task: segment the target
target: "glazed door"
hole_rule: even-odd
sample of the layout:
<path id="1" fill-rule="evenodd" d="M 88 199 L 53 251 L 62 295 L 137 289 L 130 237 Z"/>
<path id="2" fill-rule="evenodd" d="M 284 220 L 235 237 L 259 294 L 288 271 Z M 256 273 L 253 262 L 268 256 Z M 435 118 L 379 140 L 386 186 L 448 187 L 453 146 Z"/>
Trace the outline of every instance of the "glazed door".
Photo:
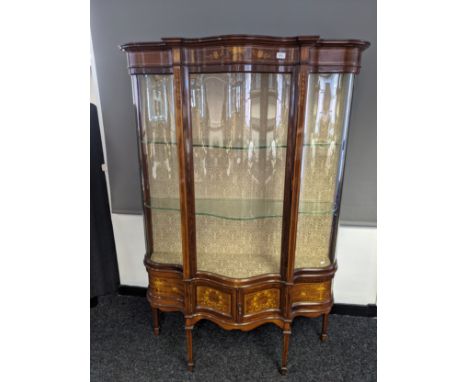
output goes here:
<path id="1" fill-rule="evenodd" d="M 197 271 L 208 272 L 232 278 L 246 278 L 262 274 L 280 274 L 282 222 L 283 218 L 283 199 L 291 83 L 291 75 L 274 73 L 203 73 L 190 75 L 190 100 L 193 155 L 196 228 L 196 245 Z"/>
<path id="2" fill-rule="evenodd" d="M 302 157 L 301 178 L 295 259 L 295 268 L 325 268 L 331 266 L 334 261 L 334 248 L 338 221 L 346 141 L 354 75 L 346 73 L 310 73 L 308 79 Z"/>
<path id="3" fill-rule="evenodd" d="M 134 94 L 139 122 L 140 158 L 141 163 L 143 198 L 145 211 L 147 250 L 151 260 L 157 263 L 182 265 L 181 228 L 179 186 L 179 168 L 176 138 L 176 127 L 174 109 L 174 94 L 173 75 L 139 75 L 133 77 Z"/>

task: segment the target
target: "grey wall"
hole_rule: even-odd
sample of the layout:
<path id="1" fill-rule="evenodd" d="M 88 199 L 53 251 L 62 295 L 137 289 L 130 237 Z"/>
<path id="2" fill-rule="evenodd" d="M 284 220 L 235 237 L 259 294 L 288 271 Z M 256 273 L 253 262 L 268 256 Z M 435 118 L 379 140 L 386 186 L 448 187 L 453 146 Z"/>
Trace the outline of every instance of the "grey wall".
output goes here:
<path id="1" fill-rule="evenodd" d="M 91 0 L 91 28 L 105 135 L 113 213 L 141 213 L 135 118 L 133 110 L 130 79 L 127 73 L 125 55 L 117 48 L 122 42 L 153 41 L 168 36 L 199 37 L 222 34 L 307 35 L 317 34 L 325 38 L 356 38 L 371 41 L 371 47 L 363 54 L 362 71 L 356 81 L 350 130 L 349 148 L 345 176 L 341 217 L 343 222 L 353 224 L 376 225 L 376 4 L 375 0 L 268 0 L 263 1 L 247 0 L 224 1 L 218 0 L 173 0 L 169 1 L 141 0 Z"/>

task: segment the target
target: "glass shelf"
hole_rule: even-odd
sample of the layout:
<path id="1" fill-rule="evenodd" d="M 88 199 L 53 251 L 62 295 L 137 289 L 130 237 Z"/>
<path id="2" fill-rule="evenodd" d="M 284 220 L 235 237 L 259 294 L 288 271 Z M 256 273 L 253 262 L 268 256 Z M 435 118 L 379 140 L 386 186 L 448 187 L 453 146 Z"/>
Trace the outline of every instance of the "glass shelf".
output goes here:
<path id="1" fill-rule="evenodd" d="M 200 147 L 205 148 L 221 149 L 244 150 L 248 150 L 252 148 L 255 149 L 265 149 L 272 148 L 272 145 L 243 146 L 232 146 L 214 145 L 210 145 L 199 143 L 193 143 L 193 147 L 198 148 Z M 333 142 L 312 142 L 310 143 L 304 143 L 302 147 L 325 146 L 330 146 L 334 145 L 337 146 L 341 143 Z M 175 146 L 178 144 L 175 142 L 156 141 L 146 140 L 142 140 L 142 144 L 162 145 L 166 145 Z M 287 148 L 287 145 L 279 144 L 274 146 L 276 148 Z"/>
<path id="2" fill-rule="evenodd" d="M 253 199 L 202 199 L 198 198 L 196 201 L 196 215 L 204 216 L 208 216 L 231 220 L 249 220 L 282 217 L 283 212 L 283 200 Z M 310 202 L 302 201 L 299 206 L 299 213 L 305 215 L 332 215 L 335 211 L 333 203 L 323 202 Z M 180 211 L 180 203 L 179 199 L 171 198 L 151 198 L 151 203 L 144 205 L 155 210 L 170 211 Z"/>
<path id="3" fill-rule="evenodd" d="M 227 146 L 219 145 L 212 145 L 200 143 L 193 143 L 193 148 L 225 149 L 238 150 L 261 149 L 268 149 L 273 147 L 273 145 L 260 145 L 254 146 L 256 145 L 248 146 L 234 146 L 225 145 Z M 151 141 L 142 141 L 143 144 L 166 145 L 177 145 L 177 142 Z M 275 145 L 274 148 L 286 148 L 286 145 Z"/>

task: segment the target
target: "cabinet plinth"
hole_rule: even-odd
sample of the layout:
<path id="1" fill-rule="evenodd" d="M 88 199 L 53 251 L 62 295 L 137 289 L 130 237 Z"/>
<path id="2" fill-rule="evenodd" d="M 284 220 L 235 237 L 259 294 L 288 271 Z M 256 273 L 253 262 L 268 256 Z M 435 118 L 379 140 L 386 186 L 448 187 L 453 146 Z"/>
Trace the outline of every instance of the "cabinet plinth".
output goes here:
<path id="1" fill-rule="evenodd" d="M 198 321 L 207 318 L 227 330 L 237 329 L 247 331 L 266 323 L 273 323 L 283 330 L 283 351 L 280 371 L 285 374 L 292 320 L 297 316 L 323 317 L 321 340 L 328 338 L 328 315 L 333 304 L 332 282 L 336 269 L 335 251 L 354 76 L 359 73 L 362 52 L 370 44 L 359 40 L 324 40 L 316 36 L 281 37 L 230 35 L 196 39 L 168 38 L 156 43 L 133 43 L 120 46 L 127 54 L 129 72 L 132 78 L 134 103 L 137 116 L 139 151 L 147 253 L 144 261 L 149 277 L 147 297 L 153 311 L 153 331 L 159 335 L 159 311 L 181 311 L 185 316 L 188 368 L 193 370 L 192 331 Z"/>

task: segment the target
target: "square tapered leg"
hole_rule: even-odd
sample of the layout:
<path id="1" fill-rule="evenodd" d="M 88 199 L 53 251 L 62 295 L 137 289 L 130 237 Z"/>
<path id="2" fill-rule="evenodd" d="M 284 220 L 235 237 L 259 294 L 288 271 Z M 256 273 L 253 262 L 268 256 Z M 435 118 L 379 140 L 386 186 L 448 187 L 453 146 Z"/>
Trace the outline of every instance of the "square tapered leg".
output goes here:
<path id="1" fill-rule="evenodd" d="M 159 315 L 159 309 L 155 308 L 152 308 L 152 317 L 153 329 L 154 335 L 158 336 L 160 334 Z"/>
<path id="2" fill-rule="evenodd" d="M 283 332 L 283 345 L 282 360 L 281 364 L 280 373 L 284 375 L 287 373 L 287 359 L 289 346 L 289 342 L 291 333 L 291 329 L 290 324 L 286 324 L 284 329 Z"/>
<path id="3" fill-rule="evenodd" d="M 329 314 L 327 313 L 322 315 L 322 331 L 320 336 L 320 340 L 323 342 L 324 342 L 328 340 L 328 322 Z"/>
<path id="4" fill-rule="evenodd" d="M 193 326 L 189 326 L 191 327 L 186 326 L 186 330 L 187 350 L 187 363 L 188 371 L 193 371 L 194 364 L 193 361 L 192 342 L 192 334 Z"/>

